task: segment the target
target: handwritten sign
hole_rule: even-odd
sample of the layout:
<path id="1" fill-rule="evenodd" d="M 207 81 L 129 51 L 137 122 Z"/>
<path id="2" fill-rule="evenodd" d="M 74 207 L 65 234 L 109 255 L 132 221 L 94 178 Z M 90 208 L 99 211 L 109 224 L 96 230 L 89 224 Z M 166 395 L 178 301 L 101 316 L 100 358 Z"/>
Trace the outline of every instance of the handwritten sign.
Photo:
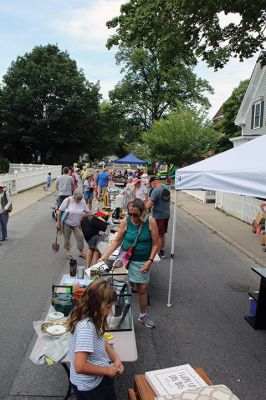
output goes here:
<path id="1" fill-rule="evenodd" d="M 186 390 L 191 390 L 200 387 L 207 386 L 206 382 L 203 380 L 189 364 L 158 370 L 150 371 L 145 373 L 145 377 L 157 395 L 161 396 L 168 395 L 174 395 L 179 394 Z"/>

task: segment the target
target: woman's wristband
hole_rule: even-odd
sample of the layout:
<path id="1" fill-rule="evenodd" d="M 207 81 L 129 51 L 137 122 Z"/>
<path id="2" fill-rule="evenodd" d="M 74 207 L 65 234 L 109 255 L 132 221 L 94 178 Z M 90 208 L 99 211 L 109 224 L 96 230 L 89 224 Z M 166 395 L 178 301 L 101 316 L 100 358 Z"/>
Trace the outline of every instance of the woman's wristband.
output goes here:
<path id="1" fill-rule="evenodd" d="M 151 261 L 152 264 L 154 260 L 150 258 L 149 257 L 148 261 Z"/>

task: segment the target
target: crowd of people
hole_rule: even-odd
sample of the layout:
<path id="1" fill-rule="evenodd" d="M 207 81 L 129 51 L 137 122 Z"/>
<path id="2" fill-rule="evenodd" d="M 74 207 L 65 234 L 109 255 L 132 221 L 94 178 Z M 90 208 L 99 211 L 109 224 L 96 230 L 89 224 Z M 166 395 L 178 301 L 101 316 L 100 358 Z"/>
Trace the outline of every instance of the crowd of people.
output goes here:
<path id="1" fill-rule="evenodd" d="M 150 177 L 142 170 L 128 170 L 121 174 L 126 181 L 126 185 L 122 191 L 124 197 L 123 204 L 125 215 L 116 233 L 115 239 L 108 245 L 103 234 L 107 226 L 106 221 L 101 221 L 103 225 L 98 226 L 93 215 L 93 202 L 101 203 L 112 181 L 113 176 L 119 176 L 115 170 L 112 174 L 107 170 L 94 170 L 84 167 L 81 171 L 75 164 L 72 168 L 64 167 L 61 175 L 57 177 L 55 185 L 57 192 L 56 229 L 60 230 L 64 240 L 64 248 L 68 259 L 73 260 L 71 241 L 72 232 L 75 239 L 78 251 L 78 256 L 84 259 L 87 267 L 93 265 L 98 261 L 106 262 L 115 249 L 120 248 L 120 256 L 125 253 L 130 255 L 130 260 L 127 265 L 129 282 L 136 288 L 139 305 L 139 312 L 138 321 L 148 328 L 154 328 L 155 324 L 148 314 L 148 288 L 152 264 L 157 253 L 163 258 L 165 247 L 165 236 L 170 215 L 170 190 L 155 176 Z M 70 379 L 77 399 L 112 400 L 116 399 L 113 382 L 113 377 L 123 373 L 124 367 L 119 357 L 103 336 L 107 328 L 107 317 L 112 311 L 112 307 L 116 299 L 116 293 L 109 282 L 99 278 L 88 286 L 83 296 L 71 313 L 68 320 L 68 327 L 71 334 L 69 346 L 70 364 Z M 0 184 L 0 216 L 1 240 L 6 240 L 8 216 L 12 208 L 11 197 L 5 187 Z M 50 190 L 52 180 L 49 172 L 44 190 Z M 86 241 L 89 250 L 84 250 Z M 104 241 L 106 246 L 100 246 Z"/>
<path id="2" fill-rule="evenodd" d="M 101 202 L 112 179 L 112 174 L 105 169 L 101 171 L 97 170 L 93 171 L 84 167 L 80 173 L 73 168 L 63 167 L 63 174 L 56 179 L 56 188 L 58 191 L 57 204 L 58 208 L 57 219 L 57 225 L 58 229 L 65 225 L 73 226 L 71 231 L 67 228 L 62 230 L 65 241 L 64 247 L 68 258 L 72 257 L 70 250 L 70 236 L 72 231 L 76 239 L 79 255 L 84 258 L 82 242 L 74 226 L 80 226 L 80 222 L 83 216 L 92 213 L 93 205 L 93 200 Z M 128 204 L 134 200 L 139 199 L 143 201 L 147 210 L 151 212 L 157 224 L 159 235 L 160 248 L 158 253 L 161 258 L 165 257 L 165 236 L 167 232 L 168 225 L 168 221 L 170 217 L 170 191 L 160 180 L 157 176 L 148 177 L 146 173 L 137 169 L 132 176 L 133 171 L 129 169 L 126 186 L 122 191 L 123 196 L 124 194 L 123 207 L 124 211 L 128 211 Z M 61 217 L 64 212 L 68 214 L 62 225 Z"/>

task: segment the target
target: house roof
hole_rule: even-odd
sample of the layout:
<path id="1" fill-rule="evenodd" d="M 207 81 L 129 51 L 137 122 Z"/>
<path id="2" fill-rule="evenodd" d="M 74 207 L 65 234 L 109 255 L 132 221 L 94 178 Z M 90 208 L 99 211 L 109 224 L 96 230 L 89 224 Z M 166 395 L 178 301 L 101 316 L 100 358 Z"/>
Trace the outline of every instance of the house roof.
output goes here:
<path id="1" fill-rule="evenodd" d="M 219 120 L 223 119 L 224 115 L 223 117 L 223 105 L 222 105 L 212 119 L 213 122 L 217 122 Z"/>
<path id="2" fill-rule="evenodd" d="M 258 96 L 258 91 L 262 80 L 266 73 L 266 67 L 261 67 L 261 64 L 259 58 L 258 59 L 256 63 L 251 76 L 250 81 L 245 94 L 236 117 L 235 122 L 236 125 L 241 126 L 245 125 L 246 120 L 248 112 L 249 112 L 251 102 L 255 100 Z M 260 55 L 265 54 L 266 54 L 266 52 L 261 52 Z"/>

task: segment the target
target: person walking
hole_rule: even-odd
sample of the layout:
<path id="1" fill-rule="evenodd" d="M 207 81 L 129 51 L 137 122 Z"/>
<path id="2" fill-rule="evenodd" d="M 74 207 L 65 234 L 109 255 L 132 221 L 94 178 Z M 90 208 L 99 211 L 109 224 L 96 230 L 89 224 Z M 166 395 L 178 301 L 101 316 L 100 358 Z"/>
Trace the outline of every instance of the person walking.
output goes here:
<path id="1" fill-rule="evenodd" d="M 1 241 L 5 241 L 7 238 L 7 227 L 9 216 L 9 212 L 11 212 L 12 208 L 12 204 L 11 197 L 10 193 L 6 190 L 6 186 L 5 185 L 0 183 L 0 226 L 1 232 L 0 230 L 1 236 Z"/>
<path id="2" fill-rule="evenodd" d="M 133 177 L 129 176 L 128 175 L 127 184 L 123 192 L 124 196 L 123 205 L 123 210 L 126 211 L 128 203 L 134 199 L 133 194 L 133 190 L 134 186 L 132 184 Z"/>
<path id="3" fill-rule="evenodd" d="M 152 209 L 152 214 L 156 221 L 158 228 L 160 240 L 160 248 L 159 255 L 161 258 L 165 258 L 165 253 L 166 235 L 168 227 L 168 223 L 170 216 L 170 192 L 165 185 L 162 184 L 158 176 L 152 176 L 150 179 L 150 185 L 152 189 L 150 193 L 149 198 L 146 204 L 147 209 Z"/>
<path id="4" fill-rule="evenodd" d="M 94 179 L 94 184 L 95 200 L 99 199 L 98 198 L 98 182 L 97 180 L 99 172 L 100 172 L 99 169 L 97 169 L 95 170 Z"/>
<path id="5" fill-rule="evenodd" d="M 136 284 L 139 302 L 140 312 L 138 320 L 140 322 L 149 328 L 154 328 L 155 326 L 154 322 L 150 319 L 147 313 L 148 309 L 148 287 L 150 276 L 150 270 L 155 256 L 159 249 L 159 238 L 157 224 L 153 217 L 148 217 L 145 203 L 140 199 L 135 199 L 134 201 L 128 204 L 128 215 L 123 219 L 117 234 L 114 240 L 110 245 L 108 249 L 98 261 L 106 261 L 111 254 L 121 245 L 122 252 L 131 249 L 132 253 L 129 264 L 128 271 L 128 277 L 129 281 Z M 135 242 L 135 248 L 131 248 Z"/>
<path id="6" fill-rule="evenodd" d="M 65 248 L 67 257 L 69 260 L 73 258 L 70 251 L 71 247 L 70 240 L 72 231 L 75 237 L 79 253 L 79 257 L 86 259 L 86 256 L 83 251 L 84 247 L 84 243 L 83 234 L 81 228 L 81 221 L 84 216 L 89 216 L 90 212 L 88 207 L 83 197 L 83 193 L 78 190 L 73 191 L 73 195 L 65 199 L 62 203 L 57 213 L 57 220 L 56 227 L 58 230 L 62 230 L 62 232 L 64 239 L 64 248 Z M 61 218 L 64 211 L 66 211 L 64 220 Z"/>
<path id="7" fill-rule="evenodd" d="M 134 178 L 132 181 L 133 190 L 132 193 L 134 199 L 137 198 L 138 198 L 144 201 L 145 203 L 148 199 L 148 192 L 146 186 L 143 184 L 141 179 L 139 178 Z"/>
<path id="8" fill-rule="evenodd" d="M 63 174 L 57 177 L 56 182 L 56 189 L 58 190 L 57 205 L 58 209 L 60 207 L 63 201 L 63 200 L 72 195 L 73 189 L 73 183 L 72 178 L 69 174 L 69 168 L 64 166 L 63 170 Z"/>
<path id="9" fill-rule="evenodd" d="M 92 174 L 87 172 L 83 185 L 84 191 L 84 199 L 86 202 L 90 210 L 92 210 L 92 204 L 94 193 L 94 179 Z"/>
<path id="10" fill-rule="evenodd" d="M 51 172 L 48 172 L 47 178 L 46 181 L 46 185 L 43 186 L 45 187 L 43 187 L 46 192 L 49 188 L 50 188 L 52 179 L 51 174 Z"/>
<path id="11" fill-rule="evenodd" d="M 121 375 L 124 371 L 124 367 L 118 355 L 108 341 L 105 340 L 104 334 L 108 327 L 107 317 L 111 314 L 113 305 L 117 299 L 117 295 L 110 283 L 100 278 L 89 284 L 84 294 L 71 313 L 68 319 L 68 329 L 70 332 L 69 347 L 70 369 L 70 381 L 72 384 L 75 395 L 78 400 L 116 400 L 113 378 L 117 375 Z"/>
<path id="12" fill-rule="evenodd" d="M 74 169 L 73 167 L 70 171 L 70 175 L 72 179 L 72 192 L 78 188 L 78 177 L 77 173 Z"/>
<path id="13" fill-rule="evenodd" d="M 97 177 L 98 195 L 98 200 L 101 201 L 102 201 L 108 185 L 109 181 L 109 176 L 107 172 L 107 170 L 104 170 L 98 174 Z"/>

